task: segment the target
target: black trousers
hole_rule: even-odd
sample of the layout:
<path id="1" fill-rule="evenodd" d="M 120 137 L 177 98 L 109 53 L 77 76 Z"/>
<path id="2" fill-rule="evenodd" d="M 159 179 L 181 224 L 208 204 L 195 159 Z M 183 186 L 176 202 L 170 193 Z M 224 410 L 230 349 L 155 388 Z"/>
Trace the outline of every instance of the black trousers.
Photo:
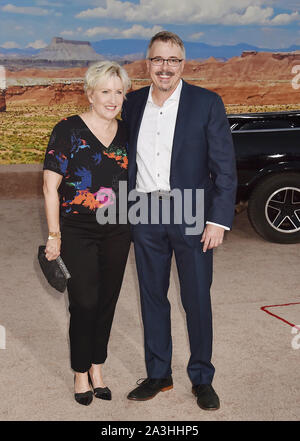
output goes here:
<path id="1" fill-rule="evenodd" d="M 61 255 L 71 275 L 68 285 L 70 320 L 69 332 L 70 340 L 71 364 L 72 369 L 77 372 L 87 372 L 92 364 L 101 364 L 105 362 L 107 355 L 107 347 L 116 305 L 118 299 L 130 246 L 130 225 L 113 225 L 109 224 L 103 225 L 98 224 L 95 217 L 91 215 L 78 215 L 74 218 L 63 218 L 61 222 L 62 243 L 61 250 Z"/>

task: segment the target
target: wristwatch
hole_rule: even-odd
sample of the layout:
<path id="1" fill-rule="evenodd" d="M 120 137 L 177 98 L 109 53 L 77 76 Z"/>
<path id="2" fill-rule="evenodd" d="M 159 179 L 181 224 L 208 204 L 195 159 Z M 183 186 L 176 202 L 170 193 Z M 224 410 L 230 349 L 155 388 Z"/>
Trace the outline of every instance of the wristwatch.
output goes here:
<path id="1" fill-rule="evenodd" d="M 61 237 L 61 232 L 49 232 L 48 239 L 48 240 L 55 239 L 60 239 Z"/>

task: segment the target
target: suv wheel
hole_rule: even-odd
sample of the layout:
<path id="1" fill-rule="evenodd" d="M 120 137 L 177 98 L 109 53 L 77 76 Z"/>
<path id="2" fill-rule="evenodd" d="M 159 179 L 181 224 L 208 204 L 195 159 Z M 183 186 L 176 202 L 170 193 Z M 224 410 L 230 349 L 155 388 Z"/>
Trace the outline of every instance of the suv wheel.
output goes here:
<path id="1" fill-rule="evenodd" d="M 283 173 L 268 177 L 258 184 L 252 192 L 249 200 L 248 209 L 248 217 L 255 231 L 268 241 L 288 244 L 300 242 L 300 174 L 292 173 Z"/>

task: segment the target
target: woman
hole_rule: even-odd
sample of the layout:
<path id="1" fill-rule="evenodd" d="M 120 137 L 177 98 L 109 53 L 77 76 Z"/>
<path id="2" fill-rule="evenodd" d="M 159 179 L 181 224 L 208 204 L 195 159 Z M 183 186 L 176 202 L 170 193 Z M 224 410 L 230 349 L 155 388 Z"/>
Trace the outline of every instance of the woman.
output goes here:
<path id="1" fill-rule="evenodd" d="M 48 260 L 52 260 L 61 255 L 71 275 L 68 284 L 70 323 L 69 331 L 71 356 L 71 366 L 75 373 L 74 379 L 75 399 L 79 404 L 90 405 L 94 394 L 97 398 L 111 400 L 111 392 L 103 381 L 101 368 L 107 357 L 107 346 L 116 304 L 120 290 L 130 245 L 130 235 L 129 224 L 98 224 L 96 217 L 96 210 L 117 202 L 119 182 L 127 180 L 127 133 L 123 122 L 115 119 L 121 109 L 125 95 L 130 86 L 130 81 L 125 70 L 116 63 L 107 61 L 92 65 L 88 70 L 85 77 L 85 89 L 90 105 L 90 110 L 80 115 L 76 115 L 63 119 L 54 127 L 45 156 L 44 167 L 44 189 L 45 205 L 49 234 L 45 252 Z"/>

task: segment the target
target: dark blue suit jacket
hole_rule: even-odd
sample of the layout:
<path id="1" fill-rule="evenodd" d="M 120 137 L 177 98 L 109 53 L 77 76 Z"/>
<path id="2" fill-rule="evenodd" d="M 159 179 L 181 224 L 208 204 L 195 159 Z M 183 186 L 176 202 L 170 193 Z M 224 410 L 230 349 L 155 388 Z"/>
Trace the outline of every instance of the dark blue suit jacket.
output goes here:
<path id="1" fill-rule="evenodd" d="M 204 189 L 205 207 L 205 220 L 220 224 L 231 228 L 233 222 L 237 182 L 236 173 L 235 157 L 231 132 L 222 100 L 218 94 L 203 88 L 191 85 L 183 81 L 175 129 L 171 160 L 170 181 L 170 189 Z M 129 191 L 136 187 L 136 175 L 137 169 L 136 160 L 137 142 L 139 130 L 149 91 L 149 86 L 128 94 L 123 106 L 122 118 L 127 124 L 129 131 L 128 171 L 129 175 Z"/>

